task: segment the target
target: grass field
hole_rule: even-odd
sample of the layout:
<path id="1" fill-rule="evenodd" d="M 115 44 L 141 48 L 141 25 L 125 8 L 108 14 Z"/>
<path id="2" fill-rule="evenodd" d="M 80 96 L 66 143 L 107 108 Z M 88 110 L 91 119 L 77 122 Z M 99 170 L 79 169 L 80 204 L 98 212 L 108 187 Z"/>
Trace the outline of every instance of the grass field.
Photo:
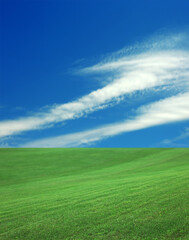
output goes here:
<path id="1" fill-rule="evenodd" d="M 95 239 L 132 239 L 158 239 L 189 239 L 189 149 L 0 149 L 0 239 L 6 240 L 23 239 L 27 240 L 70 239 L 80 240 Z"/>

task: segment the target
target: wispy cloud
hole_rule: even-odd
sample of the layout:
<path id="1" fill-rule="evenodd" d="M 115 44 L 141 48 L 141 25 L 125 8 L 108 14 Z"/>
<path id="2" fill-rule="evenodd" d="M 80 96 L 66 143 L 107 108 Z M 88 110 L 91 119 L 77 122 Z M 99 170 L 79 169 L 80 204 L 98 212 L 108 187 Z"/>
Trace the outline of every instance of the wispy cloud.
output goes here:
<path id="1" fill-rule="evenodd" d="M 154 126 L 181 121 L 189 119 L 189 93 L 184 93 L 186 94 L 181 94 L 162 100 L 156 102 L 142 107 L 137 110 L 138 114 L 134 119 L 126 120 L 126 121 L 104 126 L 94 129 L 77 133 L 59 136 L 57 137 L 44 139 L 37 141 L 32 142 L 25 145 L 22 147 L 76 147 L 94 142 L 99 141 L 105 138 L 110 137 L 127 132 L 134 131 L 147 128 Z"/>
<path id="2" fill-rule="evenodd" d="M 102 77 L 107 78 L 111 76 L 110 80 L 106 83 L 106 85 L 74 101 L 67 103 L 50 107 L 48 110 L 36 113 L 34 115 L 13 120 L 8 120 L 0 122 L 0 137 L 8 136 L 21 133 L 25 131 L 40 129 L 53 126 L 54 124 L 68 120 L 79 118 L 86 114 L 111 106 L 119 102 L 120 98 L 130 93 L 137 91 L 142 91 L 146 89 L 152 89 L 158 86 L 174 86 L 175 89 L 178 88 L 185 92 L 189 86 L 188 78 L 189 76 L 189 52 L 186 50 L 179 50 L 179 43 L 186 40 L 182 35 L 178 35 L 176 36 L 161 38 L 165 41 L 153 41 L 145 43 L 145 48 L 141 46 L 130 48 L 132 53 L 128 54 L 128 51 L 124 49 L 120 52 L 115 54 L 103 61 L 93 66 L 88 67 L 81 70 L 83 74 L 99 72 L 101 73 Z M 136 50 L 142 48 L 146 52 Z"/>
<path id="3" fill-rule="evenodd" d="M 189 138 L 189 127 L 188 127 L 186 128 L 185 128 L 183 132 L 178 136 L 174 138 L 170 139 L 167 139 L 163 140 L 162 144 L 167 145 L 172 145 L 174 143 L 179 142 L 179 141 L 184 139 Z"/>

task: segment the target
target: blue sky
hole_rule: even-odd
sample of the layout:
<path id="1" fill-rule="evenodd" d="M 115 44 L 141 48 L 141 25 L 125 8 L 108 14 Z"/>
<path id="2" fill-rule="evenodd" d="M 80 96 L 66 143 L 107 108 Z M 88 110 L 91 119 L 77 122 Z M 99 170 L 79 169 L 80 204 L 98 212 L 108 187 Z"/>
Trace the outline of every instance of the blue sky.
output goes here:
<path id="1" fill-rule="evenodd" d="M 5 0 L 0 0 L 0 129 L 0 147 L 189 147 L 189 17 L 188 13 L 189 5 L 189 0 L 153 0 L 129 0 L 96 0 L 92 1 L 86 0 L 19 0 L 15 1 Z"/>

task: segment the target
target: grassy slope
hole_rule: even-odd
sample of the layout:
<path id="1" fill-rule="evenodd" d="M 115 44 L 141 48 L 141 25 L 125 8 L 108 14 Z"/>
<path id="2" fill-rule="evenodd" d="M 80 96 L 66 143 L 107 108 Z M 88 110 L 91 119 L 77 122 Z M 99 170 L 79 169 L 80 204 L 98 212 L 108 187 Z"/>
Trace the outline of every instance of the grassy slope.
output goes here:
<path id="1" fill-rule="evenodd" d="M 189 181 L 189 149 L 0 149 L 0 239 L 24 239 L 28 240 L 33 239 L 45 240 L 52 239 L 109 239 L 150 239 L 189 239 L 188 225 L 189 219 L 189 205 L 188 201 L 189 197 L 188 185 Z"/>

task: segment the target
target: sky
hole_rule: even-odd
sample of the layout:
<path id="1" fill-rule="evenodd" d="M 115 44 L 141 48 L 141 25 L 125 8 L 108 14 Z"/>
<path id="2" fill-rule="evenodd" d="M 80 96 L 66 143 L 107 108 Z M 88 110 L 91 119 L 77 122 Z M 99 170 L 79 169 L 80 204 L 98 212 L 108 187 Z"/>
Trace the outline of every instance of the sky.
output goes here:
<path id="1" fill-rule="evenodd" d="M 189 0 L 183 0 L 92 0 L 0 0 L 0 147 L 93 147 L 189 147 Z"/>

